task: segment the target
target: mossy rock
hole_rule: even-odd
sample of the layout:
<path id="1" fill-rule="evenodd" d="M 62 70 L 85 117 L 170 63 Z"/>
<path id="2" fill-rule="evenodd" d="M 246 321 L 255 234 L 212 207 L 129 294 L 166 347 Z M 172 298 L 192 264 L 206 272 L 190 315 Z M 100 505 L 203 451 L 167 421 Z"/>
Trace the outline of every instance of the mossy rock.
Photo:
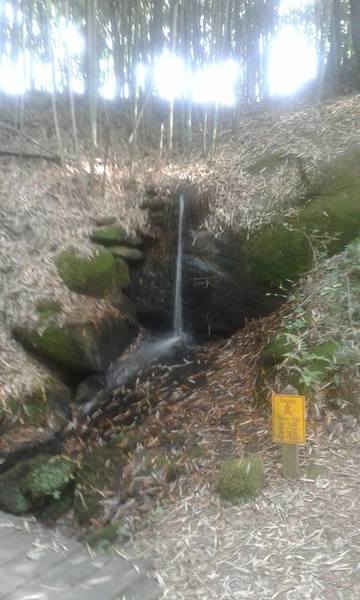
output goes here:
<path id="1" fill-rule="evenodd" d="M 121 527 L 121 523 L 111 523 L 92 532 L 87 536 L 86 541 L 89 546 L 97 551 L 106 549 L 117 541 L 119 536 L 119 530 Z"/>
<path id="2" fill-rule="evenodd" d="M 125 288 L 129 287 L 130 281 L 130 274 L 128 265 L 122 257 L 116 256 L 115 259 L 116 270 L 118 283 L 119 283 L 120 287 Z"/>
<path id="3" fill-rule="evenodd" d="M 127 238 L 127 234 L 123 227 L 116 225 L 107 225 L 109 226 L 104 226 L 94 229 L 90 235 L 90 239 L 95 243 L 105 246 L 111 246 L 121 244 Z"/>
<path id="4" fill-rule="evenodd" d="M 303 208 L 299 212 L 297 219 L 297 226 L 307 233 L 310 237 L 315 231 L 316 235 L 323 238 L 322 244 L 326 249 L 329 256 L 341 251 L 345 246 L 359 236 L 360 232 L 360 177 L 359 184 L 349 191 L 342 191 L 329 195 L 323 195 L 315 198 Z"/>
<path id="5" fill-rule="evenodd" d="M 41 321 L 35 326 L 28 327 L 24 326 L 15 326 L 14 334 L 18 340 L 22 342 L 25 348 L 41 357 L 45 362 L 60 369 L 65 374 L 88 374 L 94 372 L 101 372 L 105 370 L 113 359 L 119 355 L 131 342 L 137 330 L 136 324 L 132 319 L 114 311 L 114 315 L 104 311 L 103 317 L 95 321 L 55 323 L 51 320 L 46 323 Z"/>
<path id="6" fill-rule="evenodd" d="M 311 268 L 313 259 L 313 254 L 311 246 L 308 239 L 302 232 L 293 230 L 283 223 L 275 223 L 270 226 L 267 226 L 248 241 L 246 245 L 247 259 L 247 263 L 251 274 L 256 282 L 271 288 L 277 288 L 282 285 L 288 285 L 298 279 L 300 275 Z"/>
<path id="7" fill-rule="evenodd" d="M 271 288 L 288 287 L 290 283 L 295 281 L 312 266 L 314 251 L 324 251 L 330 256 L 340 251 L 360 234 L 360 151 L 355 149 L 320 167 L 319 183 L 313 184 L 310 199 L 305 206 L 301 207 L 296 215 L 288 218 L 283 222 L 278 220 L 261 228 L 249 241 L 238 235 L 245 250 L 245 261 L 241 259 L 242 268 L 247 265 L 254 281 Z M 277 163 L 280 157 L 275 154 L 271 159 Z M 257 166 L 265 169 L 266 161 Z"/>
<path id="8" fill-rule="evenodd" d="M 117 285 L 121 286 L 124 283 L 122 279 L 113 256 L 106 248 L 98 247 L 93 252 L 91 256 L 87 257 L 80 256 L 75 249 L 67 249 L 57 256 L 55 261 L 59 275 L 67 287 L 71 290 L 77 293 L 101 298 L 105 297 L 114 291 Z M 125 284 L 129 283 L 126 279 Z"/>
<path id="9" fill-rule="evenodd" d="M 59 499 L 66 488 L 71 483 L 77 466 L 72 462 L 59 457 L 52 458 L 51 456 L 43 455 L 39 455 L 34 458 L 21 460 L 14 466 L 0 476 L 0 508 L 6 511 L 16 514 L 21 514 L 33 511 L 41 511 L 47 503 L 54 498 Z"/>
<path id="10" fill-rule="evenodd" d="M 76 517 L 80 525 L 88 525 L 92 519 L 96 519 L 101 516 L 103 499 L 116 493 L 120 482 L 122 469 L 125 461 L 123 451 L 115 448 L 100 448 L 87 453 L 84 457 L 76 477 L 74 509 Z"/>
<path id="11" fill-rule="evenodd" d="M 217 487 L 217 491 L 221 497 L 234 503 L 251 499 L 256 497 L 262 490 L 264 483 L 264 469 L 261 460 L 255 456 L 250 456 L 242 459 L 230 459 L 225 461 L 221 464 Z"/>

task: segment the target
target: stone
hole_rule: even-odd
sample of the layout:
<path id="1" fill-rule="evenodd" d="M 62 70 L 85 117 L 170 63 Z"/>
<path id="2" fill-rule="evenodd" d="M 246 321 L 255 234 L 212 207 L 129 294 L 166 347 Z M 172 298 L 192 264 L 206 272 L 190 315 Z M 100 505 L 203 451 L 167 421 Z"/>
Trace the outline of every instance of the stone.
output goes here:
<path id="1" fill-rule="evenodd" d="M 99 226 L 104 226 L 113 225 L 116 221 L 116 217 L 114 216 L 101 216 L 103 217 L 99 217 L 94 220 L 95 225 L 101 227 Z"/>
<path id="2" fill-rule="evenodd" d="M 93 230 L 90 235 L 90 239 L 95 243 L 105 246 L 110 246 L 120 244 L 127 238 L 127 234 L 124 228 L 119 225 L 110 225 L 99 227 Z"/>
<path id="3" fill-rule="evenodd" d="M 91 256 L 87 257 L 80 256 L 75 249 L 69 249 L 64 251 L 56 257 L 55 261 L 59 275 L 67 287 L 71 290 L 80 294 L 103 298 L 114 292 L 117 286 L 128 285 L 126 274 L 122 277 L 118 270 L 113 256 L 106 248 L 98 247 L 93 252 Z"/>
<path id="4" fill-rule="evenodd" d="M 113 308 L 103 312 L 99 317 L 81 321 L 70 320 L 55 322 L 49 321 L 45 323 L 39 320 L 36 324 L 19 325 L 14 328 L 14 335 L 24 346 L 27 350 L 36 354 L 47 363 L 58 368 L 65 376 L 78 375 L 86 375 L 92 373 L 103 372 L 108 366 L 133 340 L 137 332 L 137 325 L 132 316 L 120 312 Z"/>
<path id="5" fill-rule="evenodd" d="M 124 246 L 114 246 L 109 248 L 114 257 L 118 257 L 122 258 L 131 264 L 132 263 L 136 263 L 142 261 L 144 258 L 144 254 L 139 249 L 135 248 L 131 248 Z"/>

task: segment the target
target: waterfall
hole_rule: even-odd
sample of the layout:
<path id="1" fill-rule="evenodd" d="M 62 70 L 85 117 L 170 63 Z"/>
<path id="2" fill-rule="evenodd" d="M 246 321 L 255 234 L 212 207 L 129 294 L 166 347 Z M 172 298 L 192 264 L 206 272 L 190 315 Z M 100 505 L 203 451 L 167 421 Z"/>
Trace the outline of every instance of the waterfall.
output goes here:
<path id="1" fill-rule="evenodd" d="M 175 336 L 180 337 L 184 337 L 183 320 L 182 297 L 182 277 L 183 255 L 183 229 L 184 207 L 184 197 L 182 193 L 179 198 L 179 208 L 178 231 L 178 241 L 177 248 L 176 269 L 175 286 L 174 309 L 173 328 Z"/>

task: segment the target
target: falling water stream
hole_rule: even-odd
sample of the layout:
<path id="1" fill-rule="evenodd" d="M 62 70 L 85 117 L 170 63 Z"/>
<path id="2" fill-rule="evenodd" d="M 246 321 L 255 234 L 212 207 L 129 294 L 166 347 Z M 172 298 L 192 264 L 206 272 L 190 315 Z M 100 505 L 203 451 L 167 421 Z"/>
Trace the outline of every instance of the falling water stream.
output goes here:
<path id="1" fill-rule="evenodd" d="M 139 347 L 124 357 L 120 357 L 111 364 L 106 373 L 105 378 L 106 381 L 103 393 L 111 395 L 114 391 L 127 383 L 152 364 L 157 361 L 172 354 L 179 347 L 189 342 L 185 333 L 183 321 L 182 290 L 183 246 L 184 210 L 184 196 L 181 194 L 179 198 L 179 208 L 178 231 L 175 282 L 173 315 L 173 329 L 171 333 L 160 338 L 156 339 L 146 339 L 141 343 Z M 96 395 L 83 406 L 82 413 L 87 414 L 91 411 L 96 404 L 98 395 Z"/>
<path id="2" fill-rule="evenodd" d="M 174 313 L 173 328 L 175 336 L 184 337 L 183 318 L 182 295 L 182 278 L 183 256 L 183 232 L 184 210 L 184 197 L 182 193 L 179 198 L 179 208 L 178 231 L 177 257 L 176 262 L 175 292 L 174 305 Z"/>

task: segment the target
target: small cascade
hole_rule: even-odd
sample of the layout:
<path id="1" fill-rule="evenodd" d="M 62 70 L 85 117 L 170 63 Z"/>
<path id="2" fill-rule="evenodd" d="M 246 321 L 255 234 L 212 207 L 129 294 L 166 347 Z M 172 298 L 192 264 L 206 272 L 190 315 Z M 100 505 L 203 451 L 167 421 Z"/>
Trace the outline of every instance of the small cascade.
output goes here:
<path id="1" fill-rule="evenodd" d="M 179 208 L 178 231 L 178 240 L 177 249 L 176 268 L 175 287 L 174 308 L 173 329 L 175 337 L 184 337 L 183 315 L 182 298 L 182 279 L 183 257 L 183 232 L 184 210 L 184 197 L 182 193 L 179 198 Z"/>

